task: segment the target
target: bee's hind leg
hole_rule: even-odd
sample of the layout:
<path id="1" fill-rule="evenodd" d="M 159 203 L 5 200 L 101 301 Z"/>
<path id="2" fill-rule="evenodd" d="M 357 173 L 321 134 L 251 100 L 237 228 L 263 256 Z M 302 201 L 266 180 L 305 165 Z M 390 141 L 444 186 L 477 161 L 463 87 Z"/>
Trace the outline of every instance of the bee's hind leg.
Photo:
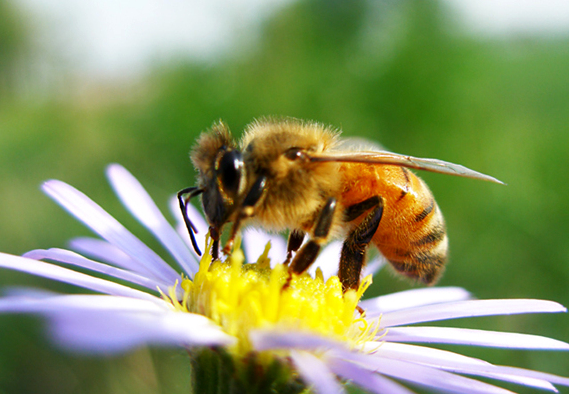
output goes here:
<path id="1" fill-rule="evenodd" d="M 311 238 L 296 254 L 289 267 L 289 273 L 301 274 L 309 268 L 316 259 L 321 247 L 321 244 L 324 243 L 328 236 L 332 224 L 337 203 L 335 198 L 331 197 L 327 201 L 320 213 Z M 303 235 L 301 239 L 299 234 L 298 237 L 294 242 L 302 241 Z M 291 279 L 291 275 L 284 286 L 287 287 Z"/>
<path id="2" fill-rule="evenodd" d="M 350 289 L 357 289 L 359 285 L 361 272 L 364 262 L 367 248 L 377 230 L 382 217 L 383 209 L 383 200 L 380 196 L 375 196 L 347 208 L 345 212 L 346 221 L 350 221 L 355 219 L 367 210 L 372 209 L 362 222 L 349 233 L 343 245 L 341 253 L 339 272 L 339 278 L 343 288 L 344 292 Z"/>

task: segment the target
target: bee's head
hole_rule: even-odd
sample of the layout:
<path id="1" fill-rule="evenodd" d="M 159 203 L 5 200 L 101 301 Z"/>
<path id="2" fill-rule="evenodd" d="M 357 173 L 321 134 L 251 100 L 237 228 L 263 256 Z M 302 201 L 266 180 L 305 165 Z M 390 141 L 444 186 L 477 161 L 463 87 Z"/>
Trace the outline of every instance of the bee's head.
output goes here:
<path id="1" fill-rule="evenodd" d="M 235 211 L 240 199 L 240 195 L 245 183 L 245 171 L 242 153 L 237 148 L 225 123 L 219 122 L 212 127 L 209 131 L 201 135 L 191 153 L 191 160 L 198 171 L 199 187 L 203 190 L 202 201 L 205 214 L 211 226 L 219 232 L 222 226 L 231 219 L 232 215 Z"/>

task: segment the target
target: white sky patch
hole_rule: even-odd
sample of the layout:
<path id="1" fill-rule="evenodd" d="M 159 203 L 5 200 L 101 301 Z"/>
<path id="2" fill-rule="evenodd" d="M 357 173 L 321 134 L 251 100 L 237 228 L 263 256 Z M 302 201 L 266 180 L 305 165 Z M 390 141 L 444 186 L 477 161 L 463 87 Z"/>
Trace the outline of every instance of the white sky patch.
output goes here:
<path id="1" fill-rule="evenodd" d="M 185 57 L 210 58 L 222 53 L 238 40 L 239 34 L 249 30 L 289 0 L 169 0 L 165 1 L 151 0 L 16 0 L 39 24 L 36 29 L 40 46 L 62 52 L 61 56 L 80 70 L 96 75 L 129 77 L 145 70 L 149 64 Z"/>
<path id="2" fill-rule="evenodd" d="M 126 79 L 141 75 L 153 64 L 187 57 L 211 59 L 224 52 L 234 44 L 240 43 L 244 33 L 249 33 L 263 20 L 293 0 L 71 0 L 13 0 L 21 5 L 33 17 L 38 46 L 51 56 L 55 68 L 61 67 L 61 59 L 65 68 L 94 77 L 116 77 Z M 477 34 L 488 36 L 504 36 L 520 34 L 536 34 L 550 36 L 569 34 L 569 0 L 445 0 L 450 7 L 464 22 L 465 27 Z"/>
<path id="3" fill-rule="evenodd" d="M 569 35 L 569 1 L 565 0 L 446 0 L 453 10 L 457 12 L 466 23 L 468 28 L 478 34 L 489 36 L 511 36 L 520 34 L 550 36 Z"/>

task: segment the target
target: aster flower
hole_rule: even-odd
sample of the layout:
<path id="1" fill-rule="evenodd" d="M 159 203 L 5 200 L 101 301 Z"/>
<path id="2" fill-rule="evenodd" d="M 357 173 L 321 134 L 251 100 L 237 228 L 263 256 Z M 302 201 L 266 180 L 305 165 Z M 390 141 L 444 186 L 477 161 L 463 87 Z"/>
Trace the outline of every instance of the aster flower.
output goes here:
<path id="1" fill-rule="evenodd" d="M 534 335 L 421 325 L 432 321 L 490 315 L 565 312 L 566 308 L 554 302 L 538 300 L 474 300 L 466 290 L 454 287 L 416 289 L 360 301 L 371 280 L 371 271 L 381 266 L 380 260 L 373 261 L 360 288 L 343 293 L 336 271 L 340 244 L 335 242 L 323 252 L 313 271 L 293 279 L 289 288 L 282 289 L 287 277 L 286 267 L 278 263 L 285 257 L 285 244 L 281 238 L 255 230 L 245 230 L 244 250 L 251 264 L 244 264 L 244 257 L 238 248 L 225 262 L 213 261 L 207 252 L 200 260 L 192 250 L 178 210 L 173 209 L 178 221 L 177 230 L 171 226 L 136 179 L 120 165 L 110 165 L 107 173 L 113 187 L 126 207 L 160 241 L 177 265 L 173 268 L 101 208 L 79 191 L 60 181 L 48 181 L 41 187 L 47 194 L 95 232 L 100 238 L 78 238 L 71 241 L 71 250 L 55 249 L 30 251 L 22 257 L 0 253 L 0 267 L 17 270 L 86 288 L 96 294 L 59 294 L 36 289 L 8 289 L 0 300 L 0 313 L 37 313 L 47 319 L 50 337 L 60 346 L 77 352 L 106 353 L 124 352 L 143 345 L 180 346 L 188 349 L 193 369 L 192 376 L 195 392 L 252 391 L 302 392 L 307 387 L 318 393 L 343 393 L 343 381 L 350 381 L 373 393 L 412 393 L 407 385 L 453 393 L 512 393 L 508 390 L 471 378 L 482 377 L 556 392 L 554 384 L 569 386 L 569 378 L 514 367 L 493 365 L 485 361 L 423 345 L 437 343 L 521 349 L 569 350 L 569 343 Z M 189 207 L 190 215 L 198 228 L 201 244 L 205 243 L 205 223 L 194 208 Z M 75 266 L 96 273 L 91 275 L 76 271 Z M 38 260 L 54 260 L 57 264 Z"/>

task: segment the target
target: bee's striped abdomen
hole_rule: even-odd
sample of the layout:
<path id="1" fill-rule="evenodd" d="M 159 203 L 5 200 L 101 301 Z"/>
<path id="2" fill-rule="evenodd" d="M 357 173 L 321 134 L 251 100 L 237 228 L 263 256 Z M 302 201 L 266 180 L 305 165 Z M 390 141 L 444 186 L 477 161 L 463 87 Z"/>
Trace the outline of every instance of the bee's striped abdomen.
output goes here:
<path id="1" fill-rule="evenodd" d="M 372 241 L 380 251 L 398 272 L 428 284 L 434 283 L 442 271 L 447 258 L 447 239 L 444 219 L 428 186 L 412 172 L 403 167 L 386 165 L 369 166 L 358 164 L 344 164 L 342 168 L 346 185 L 342 195 L 342 203 L 348 207 L 374 196 L 379 196 L 383 199 L 384 207 L 381 221 Z M 355 226 L 361 221 L 361 217 L 353 222 Z"/>
<path id="2" fill-rule="evenodd" d="M 382 253 L 397 271 L 407 276 L 421 281 L 428 284 L 434 283 L 442 272 L 447 259 L 448 247 L 444 218 L 430 191 L 424 182 L 408 170 L 401 168 L 409 182 L 405 185 L 405 190 L 409 190 L 404 197 L 394 202 L 390 214 L 391 229 L 380 226 L 374 241 Z M 390 236 L 385 235 L 390 232 Z"/>

